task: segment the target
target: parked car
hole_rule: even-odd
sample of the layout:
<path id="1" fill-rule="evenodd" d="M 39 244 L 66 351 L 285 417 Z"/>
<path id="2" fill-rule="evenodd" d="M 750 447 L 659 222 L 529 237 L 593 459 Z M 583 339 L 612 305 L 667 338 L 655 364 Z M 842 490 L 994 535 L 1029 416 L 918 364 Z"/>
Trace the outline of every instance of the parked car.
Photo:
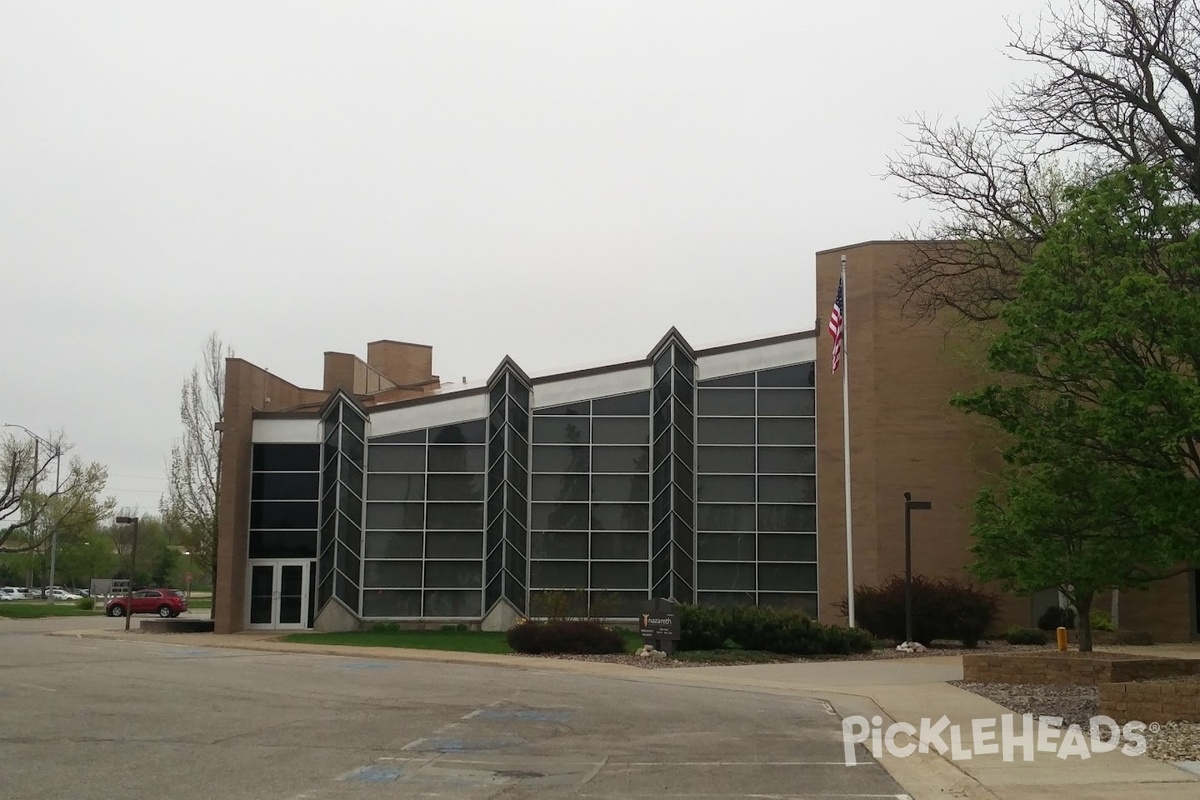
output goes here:
<path id="1" fill-rule="evenodd" d="M 76 601 L 82 599 L 82 596 L 71 591 L 59 588 L 55 588 L 50 590 L 49 591 L 49 595 L 53 600 Z"/>
<path id="2" fill-rule="evenodd" d="M 14 601 L 27 599 L 23 590 L 16 587 L 0 587 L 0 601 Z"/>
<path id="3" fill-rule="evenodd" d="M 187 603 L 182 594 L 176 590 L 167 588 L 158 589 L 139 589 L 132 593 L 132 614 L 152 613 L 164 618 L 175 617 L 187 610 Z M 110 599 L 105 606 L 105 613 L 112 617 L 121 617 L 127 613 L 128 598 L 123 594 Z"/>

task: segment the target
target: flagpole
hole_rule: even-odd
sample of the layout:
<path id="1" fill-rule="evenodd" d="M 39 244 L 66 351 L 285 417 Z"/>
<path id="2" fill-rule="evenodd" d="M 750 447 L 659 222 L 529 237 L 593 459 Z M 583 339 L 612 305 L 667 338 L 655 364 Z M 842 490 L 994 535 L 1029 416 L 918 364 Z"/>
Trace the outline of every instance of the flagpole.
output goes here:
<path id="1" fill-rule="evenodd" d="M 843 377 L 843 405 L 845 512 L 848 598 L 848 625 L 852 628 L 856 627 L 855 604 L 855 590 L 853 560 L 851 481 L 850 422 L 848 383 L 848 365 L 846 339 L 846 310 L 848 293 L 846 283 L 846 255 L 841 255 L 842 308 L 841 312 L 842 320 L 841 364 Z"/>

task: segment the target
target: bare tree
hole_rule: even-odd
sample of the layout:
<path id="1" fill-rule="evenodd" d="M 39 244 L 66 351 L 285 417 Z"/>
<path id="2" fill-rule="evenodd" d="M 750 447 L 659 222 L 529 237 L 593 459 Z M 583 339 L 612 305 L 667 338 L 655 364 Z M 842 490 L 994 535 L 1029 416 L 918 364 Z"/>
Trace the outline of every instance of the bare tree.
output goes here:
<path id="1" fill-rule="evenodd" d="M 225 358 L 233 356 L 233 351 L 214 331 L 204 344 L 199 365 L 194 368 L 182 387 L 179 407 L 182 435 L 173 445 L 168 470 L 168 493 L 162 504 L 162 513 L 165 521 L 179 530 L 183 541 L 196 559 L 215 580 L 217 564 L 218 518 L 220 495 L 222 434 L 217 425 L 223 420 L 225 387 Z M 217 603 L 214 595 L 213 615 Z"/>
<path id="2" fill-rule="evenodd" d="M 112 500 L 99 498 L 107 482 L 107 468 L 97 463 L 86 464 L 76 456 L 65 463 L 61 461 L 72 448 L 59 433 L 41 441 L 5 434 L 0 442 L 0 552 L 27 552 L 40 549 L 56 529 L 75 527 L 92 523 L 111 512 Z"/>
<path id="3" fill-rule="evenodd" d="M 926 229 L 913 232 L 914 255 L 902 270 L 897 289 L 910 316 L 924 319 L 947 307 L 973 320 L 992 320 L 1011 295 L 1024 264 L 1063 211 L 1062 190 L 1071 183 L 1085 183 L 1130 164 L 1169 165 L 1182 190 L 1200 198 L 1200 156 L 1197 139 L 1200 117 L 1200 6 L 1195 0 L 1070 0 L 1046 11 L 1032 30 L 1013 24 L 1012 58 L 1041 68 L 1032 78 L 1015 84 L 976 126 L 919 118 L 913 121 L 907 147 L 889 161 L 887 174 L 903 183 L 902 197 L 930 202 L 941 218 Z"/>

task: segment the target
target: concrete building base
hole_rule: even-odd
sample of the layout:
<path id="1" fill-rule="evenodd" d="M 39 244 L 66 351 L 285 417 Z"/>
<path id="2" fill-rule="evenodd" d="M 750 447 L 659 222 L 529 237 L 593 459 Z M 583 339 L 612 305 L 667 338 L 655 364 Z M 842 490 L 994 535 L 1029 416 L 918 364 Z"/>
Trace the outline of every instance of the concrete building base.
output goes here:
<path id="1" fill-rule="evenodd" d="M 501 598 L 491 608 L 480 624 L 480 629 L 484 631 L 506 631 L 516 625 L 521 616 L 515 607 L 505 598 Z"/>
<path id="2" fill-rule="evenodd" d="M 358 630 L 361 626 L 361 621 L 337 599 L 333 598 L 327 602 L 318 614 L 313 625 L 314 630 L 321 632 L 338 632 Z"/>

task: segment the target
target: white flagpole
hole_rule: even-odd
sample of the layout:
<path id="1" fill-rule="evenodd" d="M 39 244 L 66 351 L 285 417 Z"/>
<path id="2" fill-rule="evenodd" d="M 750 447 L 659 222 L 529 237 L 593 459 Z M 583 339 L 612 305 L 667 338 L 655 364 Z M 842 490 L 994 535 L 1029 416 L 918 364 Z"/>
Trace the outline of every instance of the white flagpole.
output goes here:
<path id="1" fill-rule="evenodd" d="M 847 327 L 847 315 L 846 256 L 841 255 L 842 323 L 841 365 L 843 374 L 843 401 L 845 508 L 848 599 L 848 623 L 851 628 L 856 627 L 855 606 L 855 591 L 853 559 L 851 484 L 850 421 L 848 386 L 848 365 L 846 339 Z"/>

